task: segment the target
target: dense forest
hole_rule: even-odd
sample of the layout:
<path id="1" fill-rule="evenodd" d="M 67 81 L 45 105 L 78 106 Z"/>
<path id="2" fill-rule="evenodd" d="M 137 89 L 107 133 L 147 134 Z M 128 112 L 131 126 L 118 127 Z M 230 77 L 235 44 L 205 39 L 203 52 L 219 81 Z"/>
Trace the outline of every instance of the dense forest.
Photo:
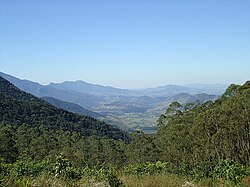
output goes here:
<path id="1" fill-rule="evenodd" d="M 173 167 L 182 168 L 189 172 L 196 168 L 198 169 L 205 164 L 207 175 L 220 160 L 225 159 L 230 159 L 236 162 L 249 167 L 250 165 L 250 80 L 243 85 L 244 86 L 231 85 L 222 96 L 222 97 L 214 102 L 207 102 L 201 105 L 193 103 L 188 104 L 184 107 L 177 103 L 173 103 L 159 119 L 159 127 L 156 139 L 158 145 L 161 152 L 161 159 L 173 164 Z"/>
<path id="2" fill-rule="evenodd" d="M 139 131 L 128 134 L 93 118 L 72 113 L 55 107 L 42 100 L 20 90 L 0 76 L 0 185 L 7 186 L 113 186 L 218 186 L 218 181 L 229 186 L 250 186 L 249 174 L 250 158 L 250 80 L 241 86 L 232 84 L 220 98 L 214 102 L 207 102 L 201 105 L 199 102 L 189 103 L 183 106 L 174 101 L 159 118 L 157 133 L 149 135 Z"/>

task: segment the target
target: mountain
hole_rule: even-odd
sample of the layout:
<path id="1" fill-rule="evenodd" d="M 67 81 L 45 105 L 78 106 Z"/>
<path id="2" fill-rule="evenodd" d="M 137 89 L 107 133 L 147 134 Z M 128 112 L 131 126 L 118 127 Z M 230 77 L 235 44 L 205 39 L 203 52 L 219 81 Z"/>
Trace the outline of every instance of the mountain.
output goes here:
<path id="1" fill-rule="evenodd" d="M 100 114 L 86 109 L 77 104 L 72 103 L 59 100 L 52 97 L 44 97 L 40 98 L 51 104 L 57 107 L 58 108 L 64 109 L 71 112 L 79 114 L 84 115 L 90 116 L 96 118 L 100 117 L 104 117 L 104 116 Z"/>
<path id="2" fill-rule="evenodd" d="M 48 86 L 52 88 L 54 88 L 60 90 L 74 91 L 76 92 L 94 95 L 108 96 L 117 95 L 128 95 L 132 94 L 133 96 L 133 91 L 131 90 L 124 89 L 120 89 L 109 86 L 104 86 L 96 84 L 91 84 L 83 81 L 77 80 L 79 81 L 67 81 L 60 83 L 50 83 Z"/>
<path id="3" fill-rule="evenodd" d="M 195 88 L 189 88 L 177 85 L 164 85 L 166 86 L 161 86 L 153 88 L 149 88 L 141 90 L 138 90 L 138 92 L 143 93 L 146 95 L 154 97 L 160 97 L 158 96 L 164 97 L 168 97 L 176 95 L 180 93 L 184 93 L 193 94 L 201 93 L 203 91 Z"/>
<path id="4" fill-rule="evenodd" d="M 127 140 L 128 138 L 124 132 L 105 123 L 88 116 L 83 116 L 79 115 L 60 109 L 59 109 L 36 97 L 19 89 L 9 82 L 0 76 L 0 123 L 5 124 L 12 124 L 18 126 L 25 124 L 31 127 L 38 126 L 44 126 L 47 128 L 55 130 L 71 131 L 72 132 L 74 131 L 79 133 L 83 136 L 87 136 L 94 135 L 107 137 L 115 139 L 120 139 Z"/>
<path id="5" fill-rule="evenodd" d="M 206 93 L 200 94 L 192 95 L 185 93 L 181 93 L 174 96 L 167 98 L 160 103 L 158 104 L 153 108 L 152 108 L 150 112 L 154 113 L 158 115 L 161 113 L 163 113 L 169 105 L 173 102 L 177 102 L 184 106 L 185 105 L 189 103 L 193 103 L 198 102 L 201 104 L 202 104 L 208 101 L 214 101 L 220 97 L 221 96 L 210 94 L 204 94 Z"/>
<path id="6" fill-rule="evenodd" d="M 85 108 L 90 109 L 93 107 L 98 106 L 99 102 L 103 101 L 103 97 L 87 94 L 85 94 L 73 91 L 68 91 L 64 90 L 64 91 L 56 89 L 46 85 L 41 85 L 38 83 L 26 80 L 22 80 L 7 74 L 0 72 L 0 76 L 1 76 L 13 84 L 20 89 L 33 95 L 39 97 L 52 97 L 60 100 L 78 104 Z"/>
<path id="7" fill-rule="evenodd" d="M 178 102 L 183 105 L 187 104 L 188 103 L 193 103 L 197 101 L 202 104 L 208 101 L 214 101 L 220 97 L 218 95 L 208 94 L 203 93 L 201 94 L 192 95 L 185 93 L 181 93 L 176 95 L 172 97 L 171 97 L 166 100 L 167 103 Z"/>
<path id="8" fill-rule="evenodd" d="M 203 93 L 205 93 L 217 95 L 222 95 L 225 91 L 229 85 L 227 84 L 187 84 L 182 86 L 185 86 L 183 87 L 191 88 L 195 88 L 201 90 L 202 90 Z"/>
<path id="9" fill-rule="evenodd" d="M 209 93 L 203 92 L 206 88 L 206 85 L 194 85 L 194 87 L 187 86 L 169 85 L 153 88 L 134 90 L 118 89 L 116 88 L 87 83 L 83 81 L 68 81 L 61 83 L 52 83 L 48 85 L 41 85 L 38 83 L 26 80 L 22 80 L 0 72 L 0 74 L 19 88 L 32 94 L 38 97 L 54 98 L 47 101 L 60 108 L 63 108 L 69 111 L 85 114 L 79 106 L 87 110 L 100 114 L 102 116 L 94 115 L 92 112 L 91 116 L 95 117 L 115 127 L 118 127 L 127 131 L 131 131 L 131 129 L 149 129 L 156 126 L 156 121 L 161 113 L 166 109 L 171 102 L 176 101 L 184 104 L 198 100 L 202 103 L 208 100 L 213 100 L 219 97 L 217 94 L 208 94 L 212 92 L 212 85 L 207 89 Z M 56 99 L 67 103 L 57 101 L 53 100 Z M 68 103 L 77 104 L 73 106 Z M 216 92 L 220 93 L 218 88 Z"/>
<path id="10" fill-rule="evenodd" d="M 133 90 L 125 89 L 120 89 L 108 86 L 104 86 L 100 85 L 87 83 L 83 81 L 64 81 L 66 82 L 58 83 L 50 83 L 48 86 L 55 89 L 66 91 L 72 91 L 80 93 L 95 95 L 102 96 L 127 96 L 138 97 L 142 96 L 157 97 L 168 97 L 176 95 L 182 93 L 187 93 L 192 95 L 197 94 L 205 93 L 209 94 L 220 95 L 225 91 L 228 85 L 219 85 L 197 84 L 191 84 L 182 86 L 176 85 L 168 85 L 151 88 Z"/>
<path id="11" fill-rule="evenodd" d="M 62 83 L 51 83 L 48 85 L 41 85 L 38 83 L 26 80 L 21 80 L 17 78 L 0 72 L 0 75 L 15 85 L 19 88 L 38 97 L 52 97 L 60 100 L 78 104 L 85 108 L 89 109 L 94 108 L 99 105 L 100 102 L 110 102 L 110 100 L 118 100 L 116 99 L 123 96 L 128 97 L 144 97 L 145 96 L 153 98 L 158 97 L 171 97 L 178 94 L 182 93 L 186 93 L 192 95 L 205 93 L 208 94 L 221 95 L 225 90 L 227 86 L 225 85 L 199 85 L 195 84 L 192 88 L 192 85 L 181 86 L 177 85 L 168 85 L 151 88 L 135 90 L 121 89 L 115 88 L 113 87 L 87 83 L 83 81 L 66 81 Z"/>
<path id="12" fill-rule="evenodd" d="M 44 87 L 45 86 L 43 86 L 38 83 L 27 80 L 22 80 L 10 75 L 0 72 L 0 76 L 7 80 L 13 84 L 20 89 L 24 91 L 32 94 L 33 95 L 38 96 L 41 91 Z"/>

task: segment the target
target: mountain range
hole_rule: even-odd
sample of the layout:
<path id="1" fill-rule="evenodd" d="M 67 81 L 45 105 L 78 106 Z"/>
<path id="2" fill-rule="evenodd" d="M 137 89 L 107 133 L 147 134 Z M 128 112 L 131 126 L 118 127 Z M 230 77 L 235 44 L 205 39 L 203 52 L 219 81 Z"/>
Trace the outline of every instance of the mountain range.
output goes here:
<path id="1" fill-rule="evenodd" d="M 27 126 L 31 128 L 39 127 L 57 131 L 66 131 L 79 133 L 83 136 L 91 136 L 95 135 L 100 136 L 116 139 L 128 139 L 126 133 L 103 122 L 93 118 L 89 116 L 79 115 L 72 113 L 62 109 L 59 109 L 43 100 L 36 97 L 19 89 L 5 79 L 0 76 L 0 123 L 6 125 L 10 125 L 16 128 L 23 126 Z"/>
<path id="2" fill-rule="evenodd" d="M 83 81 L 77 80 L 79 81 L 67 81 L 60 83 L 51 83 L 47 86 L 60 90 L 69 91 L 73 91 L 85 94 L 97 95 L 102 96 L 115 96 L 119 95 L 126 96 L 139 96 L 162 97 L 167 97 L 175 95 L 181 93 L 187 93 L 192 95 L 195 94 L 204 93 L 217 95 L 221 95 L 225 90 L 228 86 L 229 85 L 217 84 L 212 85 L 206 84 L 188 84 L 183 86 L 177 85 L 169 85 L 154 87 L 155 88 L 135 89 L 131 90 L 127 89 L 122 89 L 116 88 L 109 86 L 104 86 L 96 84 L 91 84 Z"/>
<path id="3" fill-rule="evenodd" d="M 38 97 L 42 98 L 58 108 L 63 108 L 69 111 L 84 115 L 88 115 L 104 121 L 116 127 L 129 131 L 137 129 L 143 130 L 157 127 L 156 126 L 156 121 L 161 113 L 166 109 L 171 102 L 176 101 L 184 105 L 190 102 L 194 102 L 198 100 L 201 103 L 211 100 L 213 101 L 219 97 L 226 89 L 227 85 L 188 85 L 184 86 L 174 85 L 169 85 L 152 88 L 132 90 L 115 88 L 113 87 L 87 83 L 83 81 L 66 81 L 62 83 L 51 83 L 48 85 L 42 85 L 38 83 L 27 80 L 22 80 L 10 75 L 0 72 L 0 75 L 12 83 L 19 88 Z"/>

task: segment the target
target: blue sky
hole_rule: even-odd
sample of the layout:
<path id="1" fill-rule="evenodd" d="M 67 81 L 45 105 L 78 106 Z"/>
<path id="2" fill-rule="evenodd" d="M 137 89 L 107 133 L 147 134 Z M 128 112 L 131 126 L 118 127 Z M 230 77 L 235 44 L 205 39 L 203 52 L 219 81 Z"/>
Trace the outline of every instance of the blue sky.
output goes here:
<path id="1" fill-rule="evenodd" d="M 67 80 L 83 80 L 91 83 L 95 83 L 123 88 L 135 88 L 150 87 L 168 84 L 206 83 L 212 84 L 219 83 L 243 83 L 250 78 L 250 0 L 209 0 L 205 1 L 197 0 L 88 0 L 0 0 L 0 71 L 44 84 L 51 82 L 61 82 Z"/>

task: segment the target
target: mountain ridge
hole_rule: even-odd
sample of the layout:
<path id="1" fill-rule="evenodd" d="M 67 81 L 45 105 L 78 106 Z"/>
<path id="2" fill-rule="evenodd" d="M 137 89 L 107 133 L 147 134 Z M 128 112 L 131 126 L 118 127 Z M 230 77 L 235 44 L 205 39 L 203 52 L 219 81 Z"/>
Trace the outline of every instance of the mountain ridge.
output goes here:
<path id="1" fill-rule="evenodd" d="M 186 89 L 185 87 L 176 85 L 161 86 L 154 89 L 150 88 L 145 90 L 133 90 L 122 94 L 120 93 L 122 89 L 118 89 L 118 92 L 109 93 L 109 88 L 102 96 L 102 92 L 97 91 L 100 85 L 96 86 L 90 91 L 83 91 L 86 92 L 81 94 L 82 84 L 87 84 L 90 88 L 92 85 L 83 81 L 77 81 L 80 85 L 79 90 L 70 88 L 60 88 L 60 83 L 53 87 L 46 85 L 41 85 L 38 83 L 34 83 L 31 81 L 23 81 L 10 75 L 8 76 L 0 72 L 0 74 L 4 75 L 9 79 L 17 86 L 21 89 L 30 93 L 38 97 L 51 97 L 64 102 L 68 102 L 63 108 L 72 112 L 68 106 L 70 102 L 91 111 L 101 114 L 103 116 L 93 116 L 101 120 L 102 120 L 111 125 L 125 130 L 150 128 L 157 125 L 156 121 L 161 113 L 167 108 L 171 101 L 176 101 L 182 104 L 200 99 L 201 103 L 209 100 L 213 100 L 219 96 L 215 95 L 211 95 L 207 94 L 202 96 L 196 94 L 202 94 L 202 90 L 199 90 L 191 88 Z M 76 81 L 66 81 L 68 84 Z M 51 104 L 58 107 L 55 102 Z M 101 90 L 107 87 L 101 86 Z M 114 90 L 117 88 L 110 87 Z M 186 95 L 179 95 L 185 93 Z M 175 91 L 174 88 L 178 88 Z M 97 94 L 94 92 L 100 92 Z M 135 94 L 131 94 L 132 91 Z"/>
<path id="2" fill-rule="evenodd" d="M 36 88 L 38 92 L 44 89 L 52 89 L 52 91 L 58 91 L 56 92 L 65 91 L 74 92 L 87 94 L 101 96 L 125 95 L 128 96 L 152 96 L 150 97 L 163 96 L 167 97 L 182 93 L 196 94 L 203 93 L 221 95 L 226 89 L 228 85 L 220 84 L 187 84 L 183 85 L 171 84 L 154 87 L 150 88 L 138 89 L 125 89 L 117 88 L 110 86 L 105 86 L 98 84 L 94 84 L 86 82 L 81 80 L 73 81 L 66 81 L 59 83 L 54 83 L 52 82 L 47 85 L 42 85 L 38 83 L 27 80 L 22 80 L 10 75 L 0 72 L 0 75 L 16 85 L 24 90 L 29 90 L 29 85 Z M 50 96 L 43 93 L 36 93 L 32 89 L 32 93 L 37 96 L 41 97 L 46 96 Z M 211 90 L 215 88 L 215 90 Z"/>
<path id="3" fill-rule="evenodd" d="M 16 87 L 8 81 L 0 76 L 0 123 L 11 124 L 19 126 L 24 124 L 32 127 L 37 126 L 45 126 L 50 129 L 60 130 L 67 131 L 74 131 L 79 133 L 84 136 L 94 135 L 107 137 L 115 139 L 119 139 L 128 140 L 126 133 L 105 123 L 91 117 L 74 114 L 63 109 L 59 109 L 48 103 L 43 100 L 23 91 Z"/>

